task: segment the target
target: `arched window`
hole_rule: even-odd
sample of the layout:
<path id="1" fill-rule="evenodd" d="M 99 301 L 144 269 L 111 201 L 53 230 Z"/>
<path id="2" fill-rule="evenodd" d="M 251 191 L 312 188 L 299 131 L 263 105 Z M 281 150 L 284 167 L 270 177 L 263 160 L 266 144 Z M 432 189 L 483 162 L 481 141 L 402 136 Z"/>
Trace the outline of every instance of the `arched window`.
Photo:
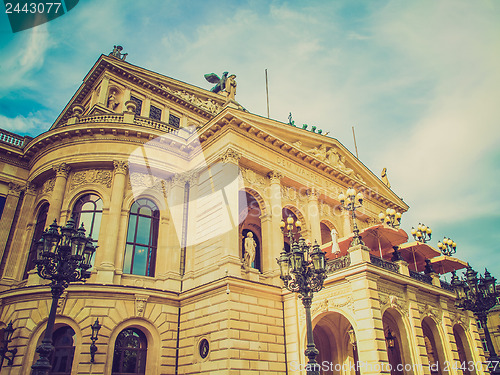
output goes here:
<path id="1" fill-rule="evenodd" d="M 159 222 L 159 209 L 151 200 L 143 198 L 136 201 L 131 207 L 129 219 L 123 271 L 124 273 L 147 276 L 154 276 Z"/>
<path id="2" fill-rule="evenodd" d="M 131 328 L 124 330 L 118 334 L 115 344 L 112 372 L 113 375 L 140 374 L 145 374 L 147 347 L 147 340 L 143 332 L 135 328 Z"/>
<path id="3" fill-rule="evenodd" d="M 87 194 L 78 199 L 74 206 L 73 215 L 77 229 L 83 223 L 86 232 L 86 236 L 91 236 L 95 246 L 98 239 L 100 228 L 102 215 L 103 203 L 101 198 L 94 194 Z"/>
<path id="4" fill-rule="evenodd" d="M 48 203 L 44 203 L 40 208 L 37 216 L 37 220 L 34 228 L 34 232 L 29 252 L 25 270 L 24 272 L 23 279 L 28 279 L 28 271 L 29 271 L 35 268 L 35 261 L 37 256 L 36 251 L 37 243 L 40 239 L 42 235 L 46 225 L 47 213 L 48 213 L 49 205 Z"/>
<path id="5" fill-rule="evenodd" d="M 54 350 L 52 358 L 52 369 L 50 373 L 52 375 L 70 375 L 71 373 L 75 348 L 74 344 L 75 334 L 74 330 L 68 326 L 63 326 L 55 331 L 53 334 L 53 340 Z"/>

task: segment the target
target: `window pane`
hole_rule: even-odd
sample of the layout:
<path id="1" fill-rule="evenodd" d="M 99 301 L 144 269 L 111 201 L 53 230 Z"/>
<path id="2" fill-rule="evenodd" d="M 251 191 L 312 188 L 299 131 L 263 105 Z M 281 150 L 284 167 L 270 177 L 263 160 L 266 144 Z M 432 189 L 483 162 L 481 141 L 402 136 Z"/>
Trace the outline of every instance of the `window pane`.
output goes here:
<path id="1" fill-rule="evenodd" d="M 91 201 L 84 203 L 82 206 L 81 211 L 94 211 L 95 209 L 95 205 L 93 201 Z"/>
<path id="2" fill-rule="evenodd" d="M 150 208 L 145 206 L 144 206 L 139 210 L 139 214 L 148 216 L 152 216 L 152 212 Z"/>
<path id="3" fill-rule="evenodd" d="M 132 273 L 136 275 L 146 275 L 146 270 L 148 254 L 148 248 L 146 247 L 137 246 L 136 245 L 135 250 Z"/>
<path id="4" fill-rule="evenodd" d="M 126 246 L 124 259 L 124 263 L 123 272 L 126 273 L 131 273 L 132 256 L 133 252 L 133 245 L 131 245 L 127 244 Z"/>
<path id="5" fill-rule="evenodd" d="M 91 235 L 94 241 L 98 241 L 97 240 L 99 236 L 100 228 L 101 224 L 102 214 L 101 212 L 97 212 L 94 217 L 94 221 L 92 229 Z M 87 234 L 88 236 L 88 231 Z"/>
<path id="6" fill-rule="evenodd" d="M 131 207 L 130 212 L 134 214 L 138 213 L 138 210 L 140 206 L 138 203 L 139 202 L 134 202 L 134 203 Z"/>
<path id="7" fill-rule="evenodd" d="M 151 224 L 151 218 L 143 217 L 139 217 L 138 219 L 138 223 L 136 240 L 136 244 L 149 245 L 150 232 Z"/>
<path id="8" fill-rule="evenodd" d="M 136 242 L 135 241 L 136 224 L 137 216 L 131 214 L 129 218 L 129 223 L 127 235 L 127 242 L 132 243 Z"/>

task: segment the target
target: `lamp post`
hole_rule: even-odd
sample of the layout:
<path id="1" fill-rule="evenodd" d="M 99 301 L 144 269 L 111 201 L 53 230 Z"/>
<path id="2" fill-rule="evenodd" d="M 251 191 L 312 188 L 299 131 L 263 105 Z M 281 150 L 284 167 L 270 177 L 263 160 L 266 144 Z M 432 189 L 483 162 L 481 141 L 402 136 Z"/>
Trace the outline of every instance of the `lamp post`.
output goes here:
<path id="1" fill-rule="evenodd" d="M 449 238 L 445 237 L 442 241 L 438 242 L 438 247 L 443 255 L 447 256 L 451 256 L 456 253 L 456 244 L 454 241 Z"/>
<path id="2" fill-rule="evenodd" d="M 402 216 L 400 212 L 396 212 L 396 210 L 395 209 L 387 208 L 385 214 L 384 212 L 380 212 L 378 216 L 379 216 L 380 221 L 391 227 L 395 229 L 399 229 Z"/>
<path id="3" fill-rule="evenodd" d="M 85 230 L 82 226 L 76 231 L 74 219 L 70 218 L 64 227 L 58 226 L 56 220 L 46 229 L 37 245 L 37 274 L 44 279 L 51 280 L 50 284 L 52 297 L 52 303 L 42 344 L 36 350 L 39 354 L 39 359 L 32 366 L 32 375 L 48 375 L 51 368 L 50 357 L 54 349 L 52 342 L 52 337 L 58 301 L 61 295 L 71 282 L 86 281 L 90 276 L 91 261 L 95 248 L 92 243 L 92 237 L 85 237 Z"/>
<path id="4" fill-rule="evenodd" d="M 451 284 L 455 290 L 457 299 L 456 304 L 458 308 L 473 312 L 481 323 L 483 328 L 489 354 L 490 369 L 490 373 L 496 375 L 500 374 L 499 358 L 496 353 L 493 345 L 487 325 L 488 312 L 497 302 L 497 298 L 499 294 L 496 289 L 496 280 L 486 269 L 484 276 L 477 277 L 477 273 L 468 265 L 464 280 L 460 280 L 457 276 L 455 270 L 453 273 Z"/>
<path id="5" fill-rule="evenodd" d="M 0 350 L 0 354 L 1 358 L 0 363 L 0 371 L 3 366 L 4 359 L 7 359 L 7 366 L 11 366 L 17 352 L 17 348 L 12 349 L 8 350 L 8 345 L 12 340 L 12 336 L 15 329 L 13 327 L 12 320 L 3 331 L 3 346 Z M 10 357 L 6 355 L 10 352 Z"/>
<path id="6" fill-rule="evenodd" d="M 294 219 L 289 215 L 286 224 L 282 220 L 281 227 L 284 236 L 288 236 L 291 246 L 291 252 L 286 252 L 284 248 L 279 259 L 277 259 L 284 285 L 288 290 L 298 293 L 305 308 L 307 337 L 307 346 L 305 353 L 309 360 L 306 369 L 307 375 L 319 375 L 319 365 L 316 360 L 317 353 L 319 353 L 315 346 L 314 342 L 310 307 L 311 308 L 313 293 L 321 290 L 323 286 L 323 282 L 326 277 L 325 253 L 321 251 L 317 242 L 312 247 L 300 234 L 301 223 L 298 219 L 294 224 Z M 294 239 L 297 234 L 298 240 Z M 295 225 L 296 232 L 293 231 Z"/>
<path id="7" fill-rule="evenodd" d="M 363 241 L 359 235 L 359 230 L 356 221 L 355 211 L 362 206 L 364 195 L 360 192 L 356 193 L 356 189 L 352 188 L 347 189 L 345 196 L 342 192 L 338 197 L 342 208 L 351 212 L 351 216 L 353 224 L 353 239 L 350 245 L 352 247 L 358 245 L 364 245 Z"/>
<path id="8" fill-rule="evenodd" d="M 416 230 L 413 226 L 411 232 L 412 235 L 415 240 L 423 243 L 427 243 L 431 239 L 432 233 L 432 229 L 429 227 L 421 223 L 419 223 Z"/>

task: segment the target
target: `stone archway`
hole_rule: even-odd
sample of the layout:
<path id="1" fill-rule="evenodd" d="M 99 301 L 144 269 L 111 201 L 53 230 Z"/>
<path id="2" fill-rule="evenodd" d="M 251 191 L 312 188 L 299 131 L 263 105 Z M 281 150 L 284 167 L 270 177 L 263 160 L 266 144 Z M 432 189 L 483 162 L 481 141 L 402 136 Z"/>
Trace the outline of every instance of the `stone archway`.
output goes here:
<path id="1" fill-rule="evenodd" d="M 476 375 L 476 370 L 475 372 L 476 367 L 472 351 L 471 346 L 466 333 L 463 327 L 456 323 L 453 327 L 453 333 L 455 341 L 457 348 L 459 360 L 461 365 L 461 369 L 464 375 Z"/>
<path id="2" fill-rule="evenodd" d="M 443 365 L 446 363 L 445 358 L 444 349 L 440 334 L 437 326 L 434 320 L 429 317 L 427 317 L 422 320 L 422 331 L 423 333 L 425 346 L 429 363 L 429 367 L 431 375 L 440 375 L 448 372 L 444 370 L 448 367 Z"/>
<path id="3" fill-rule="evenodd" d="M 384 333 L 386 340 L 388 360 L 391 368 L 391 375 L 402 375 L 406 374 L 405 367 L 408 368 L 412 366 L 410 347 L 410 343 L 408 337 L 408 333 L 404 323 L 403 318 L 399 312 L 399 311 L 393 308 L 388 308 L 383 314 L 382 318 Z M 393 341 L 393 347 L 389 347 L 389 342 L 388 337 L 392 335 Z"/>
<path id="4" fill-rule="evenodd" d="M 353 365 L 356 361 L 357 356 L 354 331 L 350 322 L 345 316 L 338 312 L 327 312 L 316 318 L 313 331 L 315 345 L 319 352 L 317 360 L 321 367 L 320 375 L 356 375 L 355 371 L 352 371 Z"/>

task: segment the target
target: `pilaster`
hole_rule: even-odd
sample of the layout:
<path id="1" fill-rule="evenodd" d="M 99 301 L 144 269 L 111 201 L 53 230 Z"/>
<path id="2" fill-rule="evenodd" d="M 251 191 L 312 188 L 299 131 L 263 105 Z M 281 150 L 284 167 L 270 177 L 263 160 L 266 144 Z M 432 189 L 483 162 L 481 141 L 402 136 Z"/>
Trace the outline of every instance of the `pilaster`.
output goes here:
<path id="1" fill-rule="evenodd" d="M 281 172 L 276 170 L 268 173 L 267 177 L 268 177 L 270 184 L 270 216 L 271 214 L 267 247 L 269 249 L 268 260 L 270 265 L 272 265 L 270 270 L 276 271 L 279 269 L 275 259 L 278 258 L 283 248 L 284 241 L 282 235 L 280 227 L 280 223 L 282 219 L 281 183 L 283 176 Z"/>
<path id="2" fill-rule="evenodd" d="M 312 242 L 316 241 L 321 245 L 321 234 L 320 221 L 318 201 L 319 195 L 318 191 L 313 188 L 307 192 L 308 200 L 308 220 L 311 237 Z"/>
<path id="3" fill-rule="evenodd" d="M 18 204 L 20 195 L 23 190 L 24 186 L 20 184 L 14 183 L 9 183 L 9 188 L 5 203 L 4 208 L 0 222 L 0 260 L 2 259 L 4 254 L 7 241 L 12 228 L 13 221 Z"/>
<path id="4" fill-rule="evenodd" d="M 56 177 L 55 179 L 54 186 L 50 200 L 50 204 L 47 216 L 46 224 L 50 225 L 55 219 L 59 225 L 61 225 L 60 220 L 61 210 L 65 192 L 67 180 L 72 167 L 65 163 L 62 163 L 54 166 L 53 169 L 56 173 Z"/>

